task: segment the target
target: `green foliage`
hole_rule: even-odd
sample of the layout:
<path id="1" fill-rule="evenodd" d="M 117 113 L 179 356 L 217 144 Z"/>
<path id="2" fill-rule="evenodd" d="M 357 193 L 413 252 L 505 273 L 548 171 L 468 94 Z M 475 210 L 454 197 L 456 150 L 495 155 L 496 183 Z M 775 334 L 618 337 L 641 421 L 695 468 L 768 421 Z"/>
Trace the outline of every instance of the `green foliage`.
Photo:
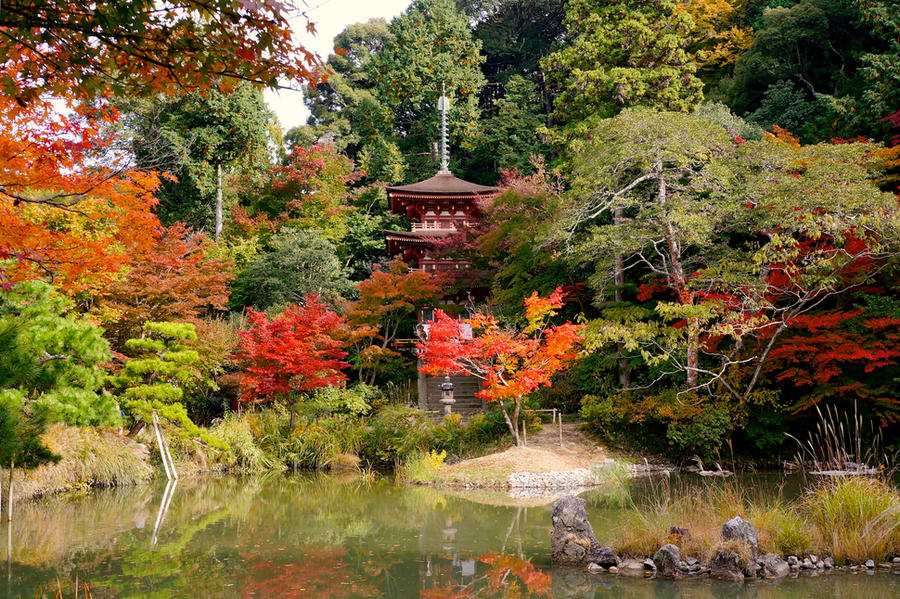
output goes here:
<path id="1" fill-rule="evenodd" d="M 851 137 L 861 134 L 872 134 L 882 128 L 876 121 L 888 114 L 882 93 L 889 89 L 891 76 L 880 69 L 889 65 L 890 58 L 863 53 L 884 46 L 875 37 L 876 30 L 885 34 L 890 27 L 885 11 L 888 3 L 873 3 L 844 0 L 803 0 L 789 4 L 779 3 L 763 11 L 752 46 L 735 63 L 733 79 L 724 82 L 730 107 L 769 131 L 773 124 L 786 128 L 808 143 L 836 137 Z M 866 71 L 870 78 L 868 84 L 862 70 L 861 56 L 867 56 L 879 64 L 879 75 Z M 862 12 L 867 4 L 872 7 L 869 18 L 887 28 L 878 30 L 864 20 Z M 867 85 L 871 86 L 871 97 L 863 100 Z"/>
<path id="2" fill-rule="evenodd" d="M 0 393 L 0 464 L 14 464 L 17 468 L 32 469 L 48 462 L 58 462 L 61 458 L 45 445 L 41 437 L 45 430 L 46 424 L 43 414 L 26 414 L 25 409 L 25 396 L 17 389 L 2 389 Z"/>
<path id="3" fill-rule="evenodd" d="M 449 127 L 451 140 L 456 147 L 471 148 L 479 133 L 479 118 L 478 95 L 485 81 L 480 68 L 484 60 L 480 53 L 480 43 L 473 39 L 465 16 L 456 9 L 452 0 L 415 0 L 405 12 L 388 25 L 390 34 L 383 47 L 368 64 L 369 77 L 376 82 L 375 92 L 381 104 L 389 107 L 393 114 L 393 126 L 396 130 L 408 132 L 402 139 L 401 152 L 421 152 L 437 139 L 439 115 L 435 108 L 443 84 L 450 98 Z M 407 174 L 419 178 L 433 174 L 433 164 L 412 165 Z"/>
<path id="4" fill-rule="evenodd" d="M 235 308 L 248 306 L 261 310 L 302 303 L 304 296 L 312 293 L 321 294 L 325 301 L 336 302 L 351 292 L 352 287 L 347 279 L 333 243 L 329 241 L 318 230 L 301 230 L 286 228 L 270 240 L 268 250 L 255 257 L 249 264 L 247 269 L 236 277 L 231 302 Z"/>
<path id="5" fill-rule="evenodd" d="M 40 411 L 43 420 L 64 422 L 74 426 L 116 424 L 119 419 L 115 400 L 101 390 L 106 374 L 101 365 L 110 359 L 109 345 L 103 337 L 103 331 L 85 318 L 72 312 L 72 302 L 59 294 L 48 284 L 34 281 L 20 283 L 7 290 L 0 289 L 0 342 L 4 346 L 0 356 L 0 390 L 10 390 L 27 401 L 29 414 Z"/>
<path id="6" fill-rule="evenodd" d="M 493 165 L 492 171 L 503 169 L 515 169 L 522 174 L 528 174 L 534 171 L 533 159 L 548 154 L 550 149 L 537 138 L 537 129 L 545 124 L 542 99 L 536 84 L 520 75 L 512 75 L 506 83 L 504 97 L 496 100 L 494 104 L 496 114 L 484 122 L 484 143 L 480 146 L 481 152 L 476 154 L 484 163 Z"/>
<path id="7" fill-rule="evenodd" d="M 670 443 L 680 451 L 686 454 L 695 453 L 705 460 L 714 458 L 724 438 L 731 430 L 732 424 L 731 419 L 725 410 L 711 406 L 707 406 L 697 415 L 687 421 L 669 423 L 667 431 L 667 437 Z"/>
<path id="8" fill-rule="evenodd" d="M 155 196 L 160 200 L 158 214 L 164 226 L 180 221 L 198 230 L 213 231 L 216 190 L 218 186 L 217 167 L 232 165 L 239 171 L 264 170 L 268 165 L 268 124 L 271 116 L 258 89 L 243 82 L 229 92 L 211 89 L 204 93 L 191 93 L 179 96 L 159 96 L 152 100 L 131 100 L 124 105 L 127 126 L 132 130 L 134 150 L 140 166 L 163 170 L 176 176 L 178 180 L 164 179 Z"/>
<path id="9" fill-rule="evenodd" d="M 692 25 L 691 17 L 673 1 L 642 2 L 630 0 L 603 1 L 591 0 L 571 0 L 566 7 L 565 24 L 569 43 L 540 62 L 550 86 L 560 90 L 554 102 L 553 120 L 560 125 L 563 137 L 582 132 L 600 119 L 610 117 L 628 106 L 647 106 L 662 110 L 690 111 L 702 100 L 702 83 L 694 75 L 696 68 L 686 50 Z"/>

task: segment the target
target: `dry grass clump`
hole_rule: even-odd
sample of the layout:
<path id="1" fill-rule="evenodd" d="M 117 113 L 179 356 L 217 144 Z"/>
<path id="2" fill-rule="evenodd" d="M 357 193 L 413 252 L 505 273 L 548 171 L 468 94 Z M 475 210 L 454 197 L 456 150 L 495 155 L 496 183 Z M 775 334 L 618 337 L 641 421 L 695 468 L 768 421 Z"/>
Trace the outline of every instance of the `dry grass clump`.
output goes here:
<path id="1" fill-rule="evenodd" d="M 758 532 L 760 553 L 773 552 L 783 556 L 815 554 L 833 557 L 837 563 L 861 563 L 870 558 L 878 561 L 900 554 L 900 492 L 888 482 L 878 478 L 853 476 L 824 479 L 811 488 L 802 499 L 789 503 L 779 496 L 755 498 L 731 485 L 673 489 L 666 484 L 651 493 L 649 498 L 633 503 L 627 516 L 622 520 L 614 545 L 618 552 L 633 555 L 650 556 L 664 543 L 674 543 L 685 556 L 705 557 L 721 544 L 721 524 L 735 516 L 740 516 L 751 522 Z M 673 526 L 688 528 L 691 534 L 683 536 L 668 534 Z"/>
<path id="2" fill-rule="evenodd" d="M 153 470 L 148 461 L 148 447 L 112 432 L 91 427 L 77 428 L 56 424 L 49 427 L 43 438 L 46 445 L 62 457 L 59 463 L 44 465 L 19 476 L 14 485 L 14 495 L 19 499 L 46 495 L 74 489 L 96 486 L 112 486 L 131 485 L 146 481 L 151 477 Z"/>
<path id="3" fill-rule="evenodd" d="M 741 569 L 746 571 L 752 559 L 751 549 L 748 543 L 740 540 L 733 539 L 726 541 L 719 541 L 710 546 L 705 557 L 707 562 L 712 562 L 717 554 L 730 555 L 734 556 L 734 563 Z"/>
<path id="4" fill-rule="evenodd" d="M 861 477 L 838 477 L 821 483 L 810 491 L 804 499 L 803 508 L 807 518 L 821 534 L 823 553 L 833 556 L 836 561 L 859 563 L 870 558 L 878 560 L 900 552 L 900 493 L 886 482 L 877 478 Z"/>

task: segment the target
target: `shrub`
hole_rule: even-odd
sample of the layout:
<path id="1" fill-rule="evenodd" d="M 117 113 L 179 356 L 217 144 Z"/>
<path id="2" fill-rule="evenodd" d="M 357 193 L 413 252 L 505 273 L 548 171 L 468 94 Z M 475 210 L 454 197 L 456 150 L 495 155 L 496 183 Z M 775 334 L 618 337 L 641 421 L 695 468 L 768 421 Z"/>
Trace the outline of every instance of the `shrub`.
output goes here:
<path id="1" fill-rule="evenodd" d="M 57 424 L 49 427 L 41 439 L 49 449 L 63 458 L 59 463 L 41 466 L 29 472 L 14 485 L 16 497 L 23 498 L 46 495 L 79 487 L 132 485 L 148 480 L 154 471 L 148 459 L 148 447 L 123 437 L 113 432 L 91 427 L 77 428 Z"/>
<path id="2" fill-rule="evenodd" d="M 690 419 L 669 422 L 667 433 L 667 437 L 670 443 L 686 454 L 695 453 L 704 459 L 713 459 L 725 436 L 731 429 L 731 421 L 727 412 L 723 409 L 712 407 L 705 407 L 699 414 Z"/>
<path id="3" fill-rule="evenodd" d="M 438 481 L 438 473 L 442 467 L 447 456 L 447 451 L 436 452 L 434 449 L 427 452 L 416 452 L 405 461 L 402 472 L 402 475 L 405 480 L 418 483 L 433 483 Z"/>

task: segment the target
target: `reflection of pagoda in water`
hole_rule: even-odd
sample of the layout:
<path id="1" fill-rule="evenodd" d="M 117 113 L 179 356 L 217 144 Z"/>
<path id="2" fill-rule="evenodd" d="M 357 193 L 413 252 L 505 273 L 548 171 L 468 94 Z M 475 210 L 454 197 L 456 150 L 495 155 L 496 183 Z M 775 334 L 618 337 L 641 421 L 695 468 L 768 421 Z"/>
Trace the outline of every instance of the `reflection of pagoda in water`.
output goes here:
<path id="1" fill-rule="evenodd" d="M 411 231 L 386 231 L 386 240 L 389 253 L 428 273 L 452 274 L 456 280 L 473 265 L 467 261 L 435 256 L 435 242 L 473 227 L 482 217 L 481 207 L 498 195 L 498 188 L 476 184 L 455 177 L 449 170 L 449 153 L 447 133 L 447 113 L 450 101 L 442 94 L 439 103 L 441 114 L 440 170 L 432 177 L 413 184 L 389 187 L 387 191 L 390 207 L 393 212 L 411 221 Z M 475 396 L 481 385 L 474 377 L 454 376 L 450 378 L 454 386 L 455 412 L 470 413 L 484 408 L 484 402 Z M 441 384 L 444 379 L 420 374 L 418 382 L 419 408 L 426 410 L 440 410 Z M 483 290 L 469 289 L 445 298 L 448 303 L 457 302 L 469 295 L 484 296 Z"/>

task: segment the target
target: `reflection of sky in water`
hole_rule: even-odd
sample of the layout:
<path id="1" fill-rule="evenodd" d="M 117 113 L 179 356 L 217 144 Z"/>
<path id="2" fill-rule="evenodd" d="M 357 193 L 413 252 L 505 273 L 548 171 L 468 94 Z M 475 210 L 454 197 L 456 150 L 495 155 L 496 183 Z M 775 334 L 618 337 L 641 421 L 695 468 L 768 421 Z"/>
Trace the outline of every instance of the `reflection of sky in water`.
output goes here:
<path id="1" fill-rule="evenodd" d="M 553 596 L 557 598 L 713 599 L 900 598 L 900 575 L 826 575 L 810 578 L 734 585 L 706 580 L 671 583 L 549 568 L 550 501 L 546 498 L 512 498 L 502 493 L 446 491 L 420 487 L 398 487 L 385 480 L 368 485 L 353 477 L 271 476 L 260 479 L 231 477 L 182 480 L 172 492 L 168 510 L 160 514 L 165 485 L 107 490 L 20 504 L 12 528 L 1 527 L 5 575 L 0 580 L 0 596 L 33 597 L 39 585 L 54 592 L 56 580 L 89 580 L 95 597 L 429 597 L 500 597 L 514 588 L 525 596 Z M 636 481 L 630 490 L 612 487 L 586 492 L 590 519 L 601 540 L 621 519 L 623 507 L 658 494 L 683 492 L 684 481 Z M 796 478 L 783 482 L 771 477 L 751 477 L 737 481 L 749 492 L 795 497 L 802 489 Z M 691 484 L 724 484 L 692 480 Z M 12 559 L 5 546 L 12 541 Z"/>

